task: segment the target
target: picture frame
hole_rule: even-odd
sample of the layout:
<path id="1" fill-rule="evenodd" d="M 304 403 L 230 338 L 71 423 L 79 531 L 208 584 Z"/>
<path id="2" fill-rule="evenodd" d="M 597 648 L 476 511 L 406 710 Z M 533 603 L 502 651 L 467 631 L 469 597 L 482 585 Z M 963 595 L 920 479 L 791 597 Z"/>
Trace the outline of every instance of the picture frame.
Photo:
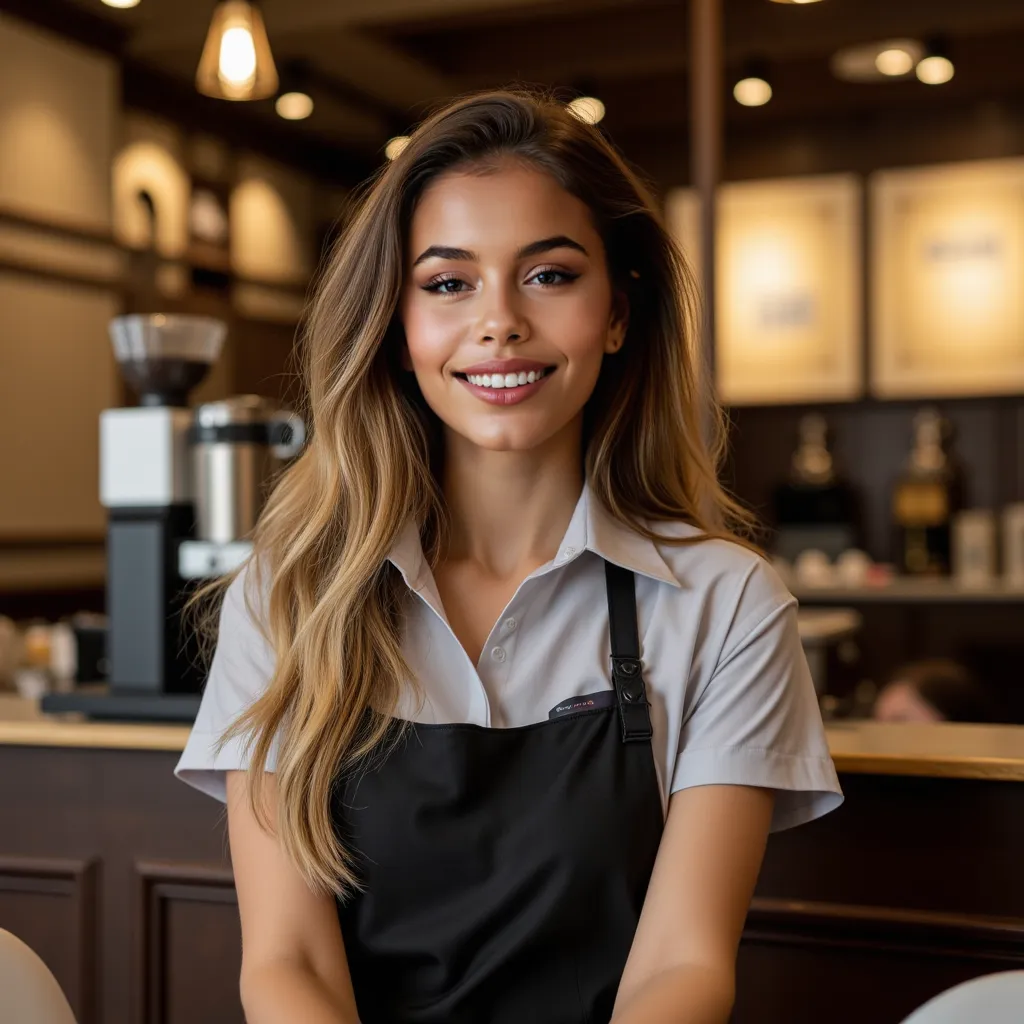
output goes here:
<path id="1" fill-rule="evenodd" d="M 851 401 L 863 395 L 862 184 L 855 174 L 841 174 L 722 184 L 717 194 L 716 215 L 715 375 L 718 397 L 726 405 L 769 405 Z M 700 211 L 692 196 L 671 195 L 666 203 L 666 219 L 692 265 L 700 267 L 700 240 L 691 236 Z"/>
<path id="2" fill-rule="evenodd" d="M 871 392 L 881 398 L 966 397 L 1024 392 L 1024 198 L 1024 158 L 966 162 L 876 172 L 869 181 L 872 228 Z"/>

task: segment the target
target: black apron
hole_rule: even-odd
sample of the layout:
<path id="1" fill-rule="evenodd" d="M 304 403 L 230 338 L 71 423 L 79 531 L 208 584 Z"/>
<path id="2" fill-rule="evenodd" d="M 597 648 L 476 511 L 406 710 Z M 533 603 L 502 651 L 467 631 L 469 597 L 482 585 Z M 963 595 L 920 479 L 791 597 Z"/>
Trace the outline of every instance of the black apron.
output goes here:
<path id="1" fill-rule="evenodd" d="M 486 728 L 469 724 L 413 725 L 385 760 L 337 786 L 331 808 L 335 827 L 355 854 L 364 891 L 337 905 L 361 1024 L 607 1024 L 637 924 L 663 829 L 663 809 L 651 744 L 651 719 L 641 668 L 633 573 L 606 562 L 613 689 L 553 710 L 551 720 L 516 728 Z"/>

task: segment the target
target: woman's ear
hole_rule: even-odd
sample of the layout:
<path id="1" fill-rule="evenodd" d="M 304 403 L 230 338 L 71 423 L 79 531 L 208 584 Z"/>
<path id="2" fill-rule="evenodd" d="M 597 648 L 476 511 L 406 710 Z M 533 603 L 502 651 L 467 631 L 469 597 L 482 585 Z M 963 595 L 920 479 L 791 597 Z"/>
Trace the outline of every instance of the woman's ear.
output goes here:
<path id="1" fill-rule="evenodd" d="M 612 315 L 611 315 L 605 349 L 606 353 L 615 353 L 622 347 L 629 324 L 629 302 L 624 292 L 616 289 L 613 299 Z"/>

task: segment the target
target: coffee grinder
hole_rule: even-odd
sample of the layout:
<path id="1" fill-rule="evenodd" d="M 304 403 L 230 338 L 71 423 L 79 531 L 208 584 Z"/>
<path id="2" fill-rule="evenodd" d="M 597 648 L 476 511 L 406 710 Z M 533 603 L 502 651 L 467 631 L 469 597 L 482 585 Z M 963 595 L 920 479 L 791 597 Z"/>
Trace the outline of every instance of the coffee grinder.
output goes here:
<path id="1" fill-rule="evenodd" d="M 227 325 L 217 319 L 184 315 L 123 315 L 110 322 L 111 341 L 122 375 L 139 396 L 139 406 L 103 410 L 100 417 L 100 497 L 107 511 L 107 639 L 108 685 L 103 692 L 80 691 L 46 695 L 40 703 L 44 711 L 77 711 L 96 718 L 192 721 L 198 709 L 202 682 L 195 636 L 182 623 L 182 607 L 203 573 L 182 576 L 178 559 L 183 542 L 196 542 L 190 440 L 194 412 L 188 407 L 188 394 L 204 379 L 221 352 Z M 248 544 L 214 545 L 220 556 L 206 559 L 208 576 L 227 571 L 247 554 Z"/>

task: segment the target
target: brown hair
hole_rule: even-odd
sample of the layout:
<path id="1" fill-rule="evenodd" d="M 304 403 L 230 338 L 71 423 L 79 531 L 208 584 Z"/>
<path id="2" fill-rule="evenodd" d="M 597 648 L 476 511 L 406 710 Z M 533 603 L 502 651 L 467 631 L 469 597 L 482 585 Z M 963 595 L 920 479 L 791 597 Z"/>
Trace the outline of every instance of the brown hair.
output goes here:
<path id="1" fill-rule="evenodd" d="M 612 283 L 629 299 L 630 318 L 624 346 L 606 359 L 584 416 L 583 452 L 587 482 L 611 515 L 649 538 L 661 540 L 652 523 L 683 520 L 697 526 L 705 536 L 733 537 L 747 516 L 719 485 L 716 468 L 724 447 L 723 424 L 703 372 L 697 339 L 698 304 L 693 279 L 647 188 L 603 136 L 551 97 L 519 92 L 492 92 L 460 99 L 428 117 L 413 133 L 404 151 L 367 185 L 320 278 L 303 339 L 303 376 L 308 395 L 309 444 L 276 484 L 254 533 L 254 553 L 248 564 L 254 587 L 245 602 L 277 655 L 274 676 L 261 695 L 224 734 L 250 740 L 250 800 L 263 825 L 268 825 L 260 796 L 271 742 L 279 735 L 277 832 L 310 886 L 342 895 L 358 885 L 349 853 L 332 828 L 329 803 L 335 781 L 383 745 L 402 687 L 416 684 L 401 652 L 401 611 L 407 588 L 386 557 L 409 518 L 419 525 L 425 557 L 436 568 L 444 548 L 447 515 L 437 480 L 441 433 L 413 378 L 399 368 L 401 328 L 396 312 L 403 282 L 407 232 L 418 198 L 437 175 L 507 157 L 531 162 L 588 206 L 605 246 Z M 208 586 L 200 597 L 226 588 L 230 578 Z"/>

